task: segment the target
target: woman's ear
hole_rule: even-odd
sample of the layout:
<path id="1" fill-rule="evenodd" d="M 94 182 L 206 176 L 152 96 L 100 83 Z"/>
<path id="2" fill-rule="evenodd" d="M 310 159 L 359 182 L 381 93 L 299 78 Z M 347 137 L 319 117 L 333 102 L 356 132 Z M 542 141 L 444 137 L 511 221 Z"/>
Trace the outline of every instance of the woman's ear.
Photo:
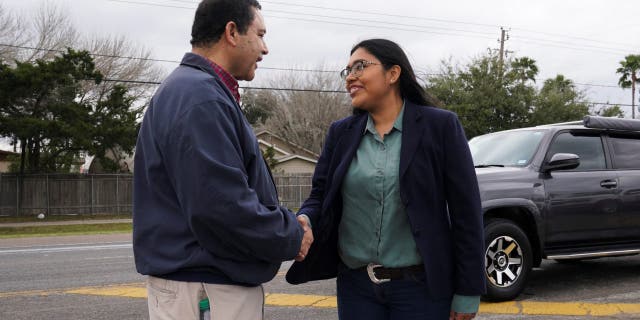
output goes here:
<path id="1" fill-rule="evenodd" d="M 389 84 L 394 84 L 398 82 L 402 71 L 400 66 L 396 65 L 394 65 L 387 71 L 389 82 Z"/>

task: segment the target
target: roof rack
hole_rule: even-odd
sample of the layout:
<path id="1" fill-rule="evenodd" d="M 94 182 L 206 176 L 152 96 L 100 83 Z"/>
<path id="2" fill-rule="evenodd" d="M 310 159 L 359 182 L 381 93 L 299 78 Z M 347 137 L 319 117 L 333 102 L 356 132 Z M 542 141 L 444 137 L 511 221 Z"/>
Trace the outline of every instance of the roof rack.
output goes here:
<path id="1" fill-rule="evenodd" d="M 583 121 L 584 126 L 588 128 L 608 129 L 612 130 L 631 131 L 640 131 L 640 120 L 631 119 L 627 119 L 607 117 L 591 116 L 586 116 Z"/>
<path id="2" fill-rule="evenodd" d="M 555 126 L 574 125 L 584 125 L 584 124 L 583 120 L 578 120 L 576 121 L 564 122 L 560 123 L 556 123 L 541 125 L 535 126 L 538 127 L 550 127 Z"/>

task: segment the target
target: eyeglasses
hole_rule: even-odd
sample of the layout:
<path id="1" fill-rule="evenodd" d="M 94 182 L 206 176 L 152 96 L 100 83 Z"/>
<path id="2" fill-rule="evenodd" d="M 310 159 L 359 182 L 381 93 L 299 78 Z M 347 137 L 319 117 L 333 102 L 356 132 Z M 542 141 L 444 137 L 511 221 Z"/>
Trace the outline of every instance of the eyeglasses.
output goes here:
<path id="1" fill-rule="evenodd" d="M 370 61 L 363 60 L 359 60 L 354 63 L 351 67 L 347 67 L 340 72 L 340 76 L 343 80 L 347 80 L 346 79 L 350 74 L 357 78 L 361 76 L 365 68 L 371 65 L 380 65 L 380 63 L 378 63 Z"/>

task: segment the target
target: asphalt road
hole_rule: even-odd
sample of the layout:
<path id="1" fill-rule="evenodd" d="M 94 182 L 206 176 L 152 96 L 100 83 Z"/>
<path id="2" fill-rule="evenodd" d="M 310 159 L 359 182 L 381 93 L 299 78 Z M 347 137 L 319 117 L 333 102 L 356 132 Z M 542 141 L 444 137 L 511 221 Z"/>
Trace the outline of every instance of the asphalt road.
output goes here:
<path id="1" fill-rule="evenodd" d="M 135 272 L 129 235 L 109 235 L 14 239 L 0 239 L 0 319 L 45 319 L 49 320 L 88 319 L 147 319 L 145 298 L 70 293 L 79 288 L 99 288 L 115 285 L 126 285 L 138 287 L 142 290 L 144 278 Z M 593 260 L 570 264 L 561 264 L 550 261 L 544 263 L 543 268 L 535 270 L 528 286 L 518 303 L 541 303 L 550 308 L 557 308 L 546 314 L 561 314 L 556 316 L 542 315 L 482 314 L 476 319 L 640 319 L 640 312 L 634 315 L 598 316 L 561 316 L 564 304 L 576 302 L 596 305 L 625 304 L 634 306 L 640 303 L 640 256 L 622 258 Z M 338 319 L 335 307 L 321 308 L 307 306 L 293 307 L 294 303 L 284 302 L 290 306 L 279 307 L 272 304 L 266 307 L 266 320 L 309 319 Z M 335 282 L 331 280 L 296 286 L 287 285 L 283 275 L 289 263 L 285 263 L 281 272 L 273 281 L 265 285 L 266 293 L 329 296 L 335 296 Z"/>

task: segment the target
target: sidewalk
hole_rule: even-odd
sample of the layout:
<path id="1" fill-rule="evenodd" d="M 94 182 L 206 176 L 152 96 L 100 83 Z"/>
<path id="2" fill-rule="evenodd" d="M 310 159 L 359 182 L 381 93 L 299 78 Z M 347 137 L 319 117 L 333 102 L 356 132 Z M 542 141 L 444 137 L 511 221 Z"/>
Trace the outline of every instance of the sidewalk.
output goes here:
<path id="1" fill-rule="evenodd" d="M 52 221 L 30 222 L 8 223 L 0 223 L 0 228 L 5 227 L 21 227 L 44 226 L 67 225 L 95 224 L 101 224 L 124 223 L 132 223 L 132 219 L 104 219 L 102 220 L 79 220 L 57 221 Z"/>

